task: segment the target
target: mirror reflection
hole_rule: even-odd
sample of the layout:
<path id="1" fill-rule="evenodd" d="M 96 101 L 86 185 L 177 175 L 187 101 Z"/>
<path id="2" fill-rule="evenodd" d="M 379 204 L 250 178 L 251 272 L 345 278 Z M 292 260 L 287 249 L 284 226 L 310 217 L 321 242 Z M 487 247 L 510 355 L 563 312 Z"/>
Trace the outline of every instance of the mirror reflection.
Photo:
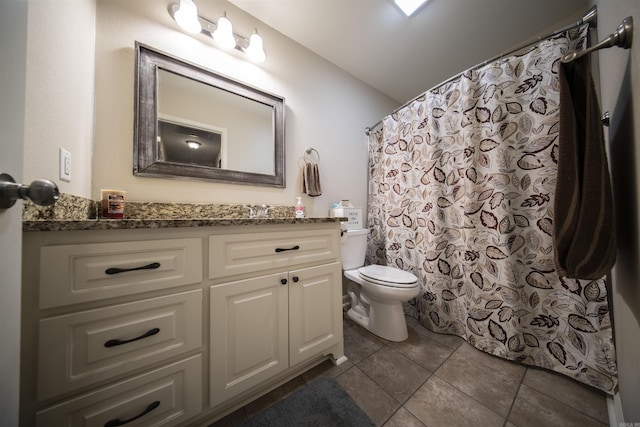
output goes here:
<path id="1" fill-rule="evenodd" d="M 156 51 L 136 43 L 136 137 L 134 152 L 134 175 L 186 179 L 193 178 L 235 183 L 284 187 L 284 100 L 278 97 Z"/>
<path id="2" fill-rule="evenodd" d="M 158 121 L 158 140 L 159 161 L 172 162 L 218 168 L 226 168 L 227 164 L 226 132 L 222 129 L 215 129 L 204 124 L 192 123 L 187 125 L 186 120 L 162 115 Z"/>
<path id="3" fill-rule="evenodd" d="M 189 79 L 161 69 L 158 73 L 158 116 L 161 124 L 163 117 L 172 117 L 174 126 L 159 126 L 159 144 L 171 144 L 172 150 L 182 152 L 184 157 L 194 159 L 196 164 L 211 165 L 222 168 L 270 175 L 274 174 L 273 123 L 273 109 L 269 106 L 194 80 Z M 212 156 L 220 156 L 221 139 L 225 140 L 223 157 L 227 160 L 223 166 L 218 166 Z M 175 131 L 163 134 L 163 128 Z M 186 144 L 187 140 L 192 142 L 191 148 Z M 201 143 L 200 147 L 196 148 L 196 143 Z M 228 140 L 233 142 L 227 145 Z"/>

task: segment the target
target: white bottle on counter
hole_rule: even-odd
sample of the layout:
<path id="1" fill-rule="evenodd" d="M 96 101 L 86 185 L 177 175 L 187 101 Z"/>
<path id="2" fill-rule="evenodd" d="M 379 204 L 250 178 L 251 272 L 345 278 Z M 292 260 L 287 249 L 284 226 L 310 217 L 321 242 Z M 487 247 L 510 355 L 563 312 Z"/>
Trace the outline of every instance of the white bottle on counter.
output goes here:
<path id="1" fill-rule="evenodd" d="M 295 205 L 295 217 L 298 218 L 304 218 L 305 214 L 305 209 L 300 197 L 297 197 L 297 201 Z"/>

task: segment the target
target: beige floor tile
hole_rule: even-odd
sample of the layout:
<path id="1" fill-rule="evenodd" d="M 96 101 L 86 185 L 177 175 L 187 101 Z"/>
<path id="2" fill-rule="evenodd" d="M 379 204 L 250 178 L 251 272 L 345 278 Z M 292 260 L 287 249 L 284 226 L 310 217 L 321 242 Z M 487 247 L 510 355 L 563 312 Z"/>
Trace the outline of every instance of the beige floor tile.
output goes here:
<path id="1" fill-rule="evenodd" d="M 409 335 L 407 340 L 400 342 L 394 342 L 390 343 L 391 346 L 406 356 L 426 369 L 433 372 L 452 354 L 455 349 L 444 345 L 437 341 L 429 337 L 425 334 L 420 333 L 411 328 L 407 331 Z"/>
<path id="2" fill-rule="evenodd" d="M 601 391 L 580 383 L 563 375 L 537 368 L 529 368 L 524 378 L 523 383 L 533 388 L 594 418 L 604 423 L 608 423 L 608 412 L 605 392 Z"/>
<path id="3" fill-rule="evenodd" d="M 408 410 L 426 426 L 448 427 L 452 426 L 464 426 L 501 427 L 504 423 L 504 419 L 494 412 L 435 375 L 432 375 L 427 381 L 407 402 L 404 407 Z"/>
<path id="4" fill-rule="evenodd" d="M 407 325 L 409 329 L 412 329 L 418 333 L 437 342 L 443 346 L 456 350 L 461 344 L 465 342 L 462 338 L 455 335 L 446 334 L 438 333 L 433 332 L 421 325 L 417 319 L 410 317 L 406 317 L 407 321 Z"/>
<path id="5" fill-rule="evenodd" d="M 510 414 L 508 420 L 519 427 L 546 427 L 551 426 L 574 427 L 604 427 L 608 425 L 588 416 L 583 413 L 552 398 L 522 383 Z"/>
<path id="6" fill-rule="evenodd" d="M 351 397 L 356 403 L 369 417 L 377 426 L 382 426 L 401 405 L 387 393 L 356 366 L 355 366 L 335 379 L 341 386 Z"/>
<path id="7" fill-rule="evenodd" d="M 397 401 L 403 403 L 424 383 L 431 374 L 431 372 L 426 370 L 389 346 L 385 346 L 358 364 L 359 368 L 379 385 Z"/>
<path id="8" fill-rule="evenodd" d="M 521 382 L 526 372 L 527 366 L 514 361 L 507 360 L 487 353 L 474 347 L 466 342 L 465 342 L 455 351 L 464 357 L 482 364 L 497 371 L 502 375 L 515 382 Z"/>
<path id="9" fill-rule="evenodd" d="M 500 372 L 480 363 L 458 350 L 436 371 L 436 375 L 506 419 L 517 392 L 519 383 L 510 380 Z"/>
<path id="10" fill-rule="evenodd" d="M 422 423 L 407 410 L 402 406 L 384 425 L 384 427 L 424 427 L 426 426 Z"/>
<path id="11" fill-rule="evenodd" d="M 344 344 L 345 356 L 354 364 L 356 364 L 382 347 L 385 343 L 377 337 L 362 327 L 352 322 L 352 324 L 344 326 Z"/>

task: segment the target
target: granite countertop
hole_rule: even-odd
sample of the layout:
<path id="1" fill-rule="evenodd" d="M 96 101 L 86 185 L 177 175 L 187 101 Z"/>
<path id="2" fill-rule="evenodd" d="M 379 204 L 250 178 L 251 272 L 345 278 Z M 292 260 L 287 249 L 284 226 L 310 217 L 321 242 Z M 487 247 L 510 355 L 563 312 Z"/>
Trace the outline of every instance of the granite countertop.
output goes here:
<path id="1" fill-rule="evenodd" d="M 348 218 L 332 217 L 304 218 L 295 218 L 293 206 L 269 206 L 269 217 L 257 218 L 249 217 L 250 209 L 257 206 L 225 204 L 185 204 L 142 202 L 127 202 L 125 208 L 125 219 L 112 219 L 101 217 L 99 210 L 100 203 L 86 198 L 65 194 L 61 194 L 55 205 L 46 207 L 37 206 L 25 200 L 23 211 L 23 231 L 66 231 L 89 230 L 138 229 L 250 225 L 331 223 L 344 221 Z"/>
<path id="2" fill-rule="evenodd" d="M 29 220 L 23 221 L 23 231 L 67 231 L 90 230 L 135 229 L 146 228 L 146 229 L 186 227 L 226 226 L 239 225 L 291 224 L 329 223 L 333 222 L 346 221 L 348 218 L 294 218 L 219 218 L 197 219 L 109 219 L 67 220 Z"/>

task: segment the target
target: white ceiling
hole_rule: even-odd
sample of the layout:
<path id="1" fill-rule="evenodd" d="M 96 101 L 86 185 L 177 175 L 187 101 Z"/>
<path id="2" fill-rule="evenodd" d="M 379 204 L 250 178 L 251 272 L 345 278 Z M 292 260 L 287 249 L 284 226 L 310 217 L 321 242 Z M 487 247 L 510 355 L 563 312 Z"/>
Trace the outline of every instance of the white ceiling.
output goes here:
<path id="1" fill-rule="evenodd" d="M 576 21 L 589 9 L 589 0 L 430 0 L 408 19 L 390 0 L 228 0 L 233 4 L 400 103 L 404 103 L 452 76 L 476 64 Z"/>

